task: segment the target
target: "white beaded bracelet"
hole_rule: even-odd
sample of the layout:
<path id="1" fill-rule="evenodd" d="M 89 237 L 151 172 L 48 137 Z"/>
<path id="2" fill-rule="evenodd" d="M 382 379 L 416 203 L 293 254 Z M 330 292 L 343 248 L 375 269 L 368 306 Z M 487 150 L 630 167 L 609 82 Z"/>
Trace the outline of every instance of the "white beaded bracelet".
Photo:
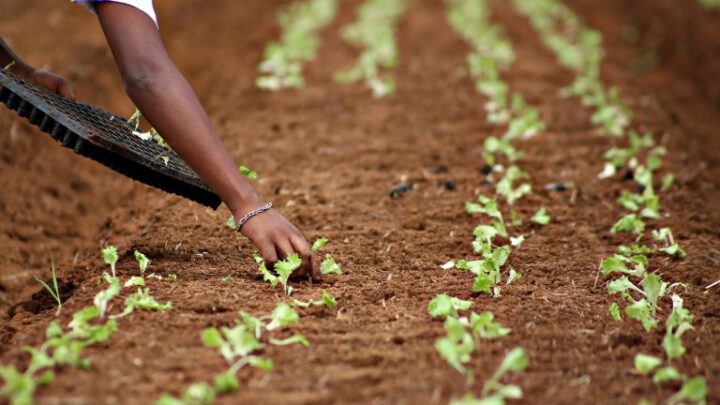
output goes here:
<path id="1" fill-rule="evenodd" d="M 272 203 L 268 203 L 258 208 L 253 210 L 252 210 L 245 214 L 240 220 L 236 222 L 236 231 L 240 231 L 242 227 L 247 221 L 253 217 L 269 210 L 272 208 Z"/>

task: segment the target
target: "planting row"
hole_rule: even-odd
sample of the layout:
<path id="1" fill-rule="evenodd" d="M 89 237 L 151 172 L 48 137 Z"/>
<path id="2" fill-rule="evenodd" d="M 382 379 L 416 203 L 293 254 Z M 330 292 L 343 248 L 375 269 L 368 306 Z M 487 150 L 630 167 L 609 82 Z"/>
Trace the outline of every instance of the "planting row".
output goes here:
<path id="1" fill-rule="evenodd" d="M 606 89 L 600 77 L 600 64 L 603 51 L 601 34 L 585 26 L 574 12 L 557 0 L 513 0 L 517 10 L 527 16 L 545 45 L 555 53 L 559 62 L 576 73 L 575 82 L 566 90 L 567 94 L 579 97 L 583 104 L 593 109 L 592 121 L 604 133 L 619 139 L 604 153 L 605 167 L 598 177 L 611 180 L 622 170 L 628 171 L 634 181 L 622 191 L 616 203 L 626 212 L 609 230 L 611 234 L 629 234 L 631 243 L 617 245 L 617 253 L 602 260 L 599 270 L 603 277 L 611 278 L 607 285 L 608 293 L 620 299 L 611 303 L 608 313 L 616 321 L 622 321 L 622 313 L 640 322 L 644 330 L 650 333 L 659 326 L 661 313 L 671 307 L 664 321 L 665 331 L 662 342 L 665 359 L 652 355 L 637 353 L 634 366 L 638 373 L 653 376 L 653 382 L 658 385 L 674 381 L 682 382 L 679 391 L 668 399 L 668 403 L 691 402 L 704 403 L 707 392 L 706 380 L 701 376 L 691 377 L 680 372 L 672 362 L 685 354 L 682 336 L 692 328 L 693 315 L 683 306 L 683 300 L 678 292 L 683 286 L 679 283 L 670 285 L 662 280 L 659 266 L 654 262 L 664 255 L 681 261 L 686 255 L 669 228 L 655 226 L 663 217 L 658 190 L 665 191 L 673 186 L 674 176 L 669 173 L 659 179 L 665 148 L 656 144 L 651 134 L 641 134 L 629 129 L 632 123 L 630 109 L 623 104 L 617 89 Z"/>

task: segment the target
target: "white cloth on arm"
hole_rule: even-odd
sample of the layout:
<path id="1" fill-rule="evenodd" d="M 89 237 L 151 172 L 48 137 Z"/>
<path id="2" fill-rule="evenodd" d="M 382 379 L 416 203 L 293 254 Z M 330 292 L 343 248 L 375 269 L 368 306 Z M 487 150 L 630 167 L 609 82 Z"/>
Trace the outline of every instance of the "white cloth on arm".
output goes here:
<path id="1" fill-rule="evenodd" d="M 138 9 L 146 14 L 155 22 L 156 26 L 158 25 L 157 18 L 153 5 L 153 0 L 70 0 L 74 3 L 84 4 L 91 12 L 95 13 L 94 4 L 101 2 L 108 1 L 125 4 L 129 5 Z"/>

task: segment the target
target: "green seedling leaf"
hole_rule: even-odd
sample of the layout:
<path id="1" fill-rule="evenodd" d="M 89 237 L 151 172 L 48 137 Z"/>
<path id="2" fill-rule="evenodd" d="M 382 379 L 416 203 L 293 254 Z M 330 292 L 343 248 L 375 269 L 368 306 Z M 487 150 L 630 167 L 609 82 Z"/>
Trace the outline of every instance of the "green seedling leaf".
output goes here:
<path id="1" fill-rule="evenodd" d="M 295 335 L 285 339 L 272 339 L 274 338 L 269 339 L 270 344 L 280 346 L 295 344 L 300 344 L 307 347 L 310 343 L 304 336 L 300 335 Z"/>
<path id="2" fill-rule="evenodd" d="M 323 290 L 320 302 L 321 301 L 322 305 L 328 308 L 333 308 L 337 306 L 337 302 L 335 298 L 328 292 L 325 290 Z M 313 302 L 317 304 L 317 301 Z"/>
<path id="3" fill-rule="evenodd" d="M 240 388 L 240 384 L 236 376 L 230 373 L 222 373 L 215 376 L 213 386 L 215 391 L 220 394 L 227 393 L 231 393 L 235 392 Z"/>
<path id="4" fill-rule="evenodd" d="M 551 219 L 549 215 L 547 213 L 545 208 L 541 207 L 533 216 L 531 219 L 532 222 L 539 225 L 543 226 L 549 224 L 549 223 Z"/>
<path id="5" fill-rule="evenodd" d="M 93 301 L 94 305 L 98 308 L 99 312 L 99 317 L 103 317 L 107 308 L 107 306 L 110 300 L 119 294 L 121 287 L 118 279 L 112 279 L 108 288 L 104 290 L 99 292 L 95 297 Z"/>
<path id="6" fill-rule="evenodd" d="M 286 295 L 289 295 L 289 291 L 287 285 L 288 280 L 293 272 L 301 266 L 302 262 L 300 258 L 297 253 L 293 253 L 288 255 L 286 259 L 276 262 L 274 268 L 275 272 L 278 274 L 279 280 L 282 285 Z"/>
<path id="7" fill-rule="evenodd" d="M 616 302 L 612 302 L 609 308 L 609 311 L 611 316 L 613 320 L 618 321 L 622 321 L 622 318 L 618 304 Z"/>
<path id="8" fill-rule="evenodd" d="M 240 173 L 249 179 L 254 180 L 256 180 L 258 176 L 257 172 L 251 169 L 244 165 L 240 165 L 239 168 Z"/>
<path id="9" fill-rule="evenodd" d="M 326 254 L 325 258 L 321 264 L 321 274 L 325 275 L 332 274 L 337 275 L 341 275 L 342 271 L 340 267 L 335 260 L 330 254 Z"/>
<path id="10" fill-rule="evenodd" d="M 294 325 L 299 321 L 299 316 L 295 310 L 289 305 L 285 303 L 279 302 L 274 309 L 271 314 L 271 322 L 265 328 L 270 331 Z"/>
<path id="11" fill-rule="evenodd" d="M 215 392 L 213 388 L 208 384 L 203 382 L 190 385 L 185 391 L 182 398 L 185 404 L 200 405 L 210 405 L 214 402 L 215 396 Z"/>
<path id="12" fill-rule="evenodd" d="M 327 238 L 323 237 L 316 239 L 313 243 L 311 248 L 312 252 L 317 252 L 326 245 L 329 241 Z"/>
<path id="13" fill-rule="evenodd" d="M 54 320 L 50 322 L 50 323 L 46 329 L 46 333 L 45 335 L 47 339 L 50 339 L 59 337 L 63 335 L 63 331 L 61 326 L 59 325 L 57 321 Z"/>
<path id="14" fill-rule="evenodd" d="M 135 259 L 138 263 L 140 271 L 141 277 L 145 275 L 144 274 L 151 261 L 142 253 L 135 249 L 134 253 L 134 257 Z"/>
<path id="15" fill-rule="evenodd" d="M 474 335 L 480 338 L 487 339 L 495 339 L 506 335 L 510 333 L 510 329 L 504 327 L 499 323 L 494 321 L 494 314 L 491 312 L 484 312 L 479 314 L 472 312 L 470 316 L 469 325 Z"/>
<path id="16" fill-rule="evenodd" d="M 33 397 L 34 393 L 37 388 L 37 384 L 31 376 L 18 372 L 14 366 L 0 366 L 0 379 L 4 380 L 4 384 L 0 391 L 0 398 L 8 398 L 12 404 L 16 404 L 20 405 L 33 403 Z"/>
<path id="17" fill-rule="evenodd" d="M 113 278 L 117 277 L 116 276 L 116 264 L 118 260 L 118 254 L 116 246 L 109 246 L 101 250 L 101 254 L 103 259 L 105 263 L 111 266 L 111 273 Z"/>
<path id="18" fill-rule="evenodd" d="M 143 277 L 137 276 L 133 276 L 125 282 L 123 286 L 126 287 L 141 286 L 145 286 L 145 281 Z"/>
<path id="19" fill-rule="evenodd" d="M 523 275 L 515 270 L 511 267 L 509 270 L 508 280 L 507 278 L 506 284 L 509 285 L 513 283 L 522 279 Z"/>
<path id="20" fill-rule="evenodd" d="M 167 280 L 171 282 L 173 282 L 177 280 L 177 274 L 173 273 L 171 273 L 167 275 Z"/>
<path id="21" fill-rule="evenodd" d="M 645 223 L 635 214 L 628 214 L 616 222 L 611 229 L 611 233 L 615 234 L 622 232 L 630 232 L 636 235 L 641 235 L 644 231 L 645 227 Z"/>
<path id="22" fill-rule="evenodd" d="M 688 255 L 687 254 L 684 250 L 678 243 L 675 243 L 671 245 L 664 248 L 660 248 L 659 250 L 669 256 L 676 257 L 681 259 L 686 257 Z"/>
<path id="23" fill-rule="evenodd" d="M 671 188 L 674 183 L 675 179 L 674 175 L 672 174 L 666 174 L 663 178 L 662 180 L 661 189 L 662 192 L 665 192 Z"/>
<path id="24" fill-rule="evenodd" d="M 634 360 L 635 370 L 642 374 L 649 374 L 659 366 L 662 364 L 662 360 L 656 357 L 642 354 L 637 354 Z"/>
<path id="25" fill-rule="evenodd" d="M 172 308 L 172 303 L 169 301 L 163 304 L 159 303 L 150 293 L 149 288 L 139 288 L 136 292 L 127 297 L 125 301 L 125 306 L 123 312 L 115 317 L 123 317 L 128 315 L 136 310 L 165 311 Z"/>
<path id="26" fill-rule="evenodd" d="M 656 384 L 661 384 L 668 381 L 679 380 L 684 378 L 684 376 L 678 372 L 678 370 L 674 367 L 671 366 L 658 369 L 653 378 L 653 382 Z"/>
<path id="27" fill-rule="evenodd" d="M 45 290 L 49 293 L 56 302 L 57 308 L 55 315 L 57 317 L 60 313 L 62 309 L 62 302 L 60 294 L 57 280 L 56 269 L 54 263 L 54 261 L 51 257 L 51 271 L 52 287 L 42 280 L 35 276 L 35 280 L 42 285 Z"/>
<path id="28" fill-rule="evenodd" d="M 446 294 L 438 294 L 428 303 L 428 311 L 432 318 L 442 317 L 446 318 L 450 316 L 457 317 L 459 310 L 467 310 L 472 306 L 472 301 L 463 300 L 453 297 L 451 297 Z"/>
<path id="29" fill-rule="evenodd" d="M 231 215 L 226 221 L 225 226 L 233 231 L 237 229 L 237 225 L 234 219 L 234 216 Z"/>
<path id="30" fill-rule="evenodd" d="M 694 377 L 686 381 L 682 386 L 679 392 L 673 395 L 669 400 L 669 404 L 675 404 L 687 401 L 696 403 L 705 401 L 707 394 L 707 383 L 704 377 L 698 376 L 699 377 Z"/>
<path id="31" fill-rule="evenodd" d="M 211 327 L 206 329 L 201 332 L 201 339 L 203 343 L 206 347 L 213 348 L 218 348 L 222 346 L 225 342 L 220 331 L 216 328 Z"/>

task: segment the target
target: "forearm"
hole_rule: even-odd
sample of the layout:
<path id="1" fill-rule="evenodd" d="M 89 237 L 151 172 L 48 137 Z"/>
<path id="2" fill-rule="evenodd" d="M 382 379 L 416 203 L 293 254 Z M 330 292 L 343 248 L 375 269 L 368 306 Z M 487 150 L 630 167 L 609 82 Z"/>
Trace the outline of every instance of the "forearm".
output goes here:
<path id="1" fill-rule="evenodd" d="M 199 101 L 188 83 L 172 63 L 168 63 L 159 68 L 149 69 L 151 72 L 138 73 L 136 66 L 134 73 L 124 73 L 124 81 L 127 93 L 143 115 L 164 138 L 169 145 L 201 176 L 234 212 L 245 211 L 258 205 L 260 201 L 247 180 L 239 172 L 232 158 L 215 132 Z"/>

